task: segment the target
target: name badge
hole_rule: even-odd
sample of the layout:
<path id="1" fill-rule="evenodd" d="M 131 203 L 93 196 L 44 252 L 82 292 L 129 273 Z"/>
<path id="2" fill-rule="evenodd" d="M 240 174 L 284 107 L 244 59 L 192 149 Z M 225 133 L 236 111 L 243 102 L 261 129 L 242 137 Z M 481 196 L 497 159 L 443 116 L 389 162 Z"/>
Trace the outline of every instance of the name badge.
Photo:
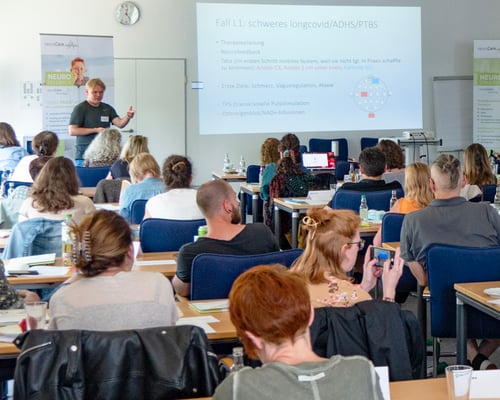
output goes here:
<path id="1" fill-rule="evenodd" d="M 109 116 L 101 116 L 101 122 L 105 122 L 108 123 L 109 121 Z"/>

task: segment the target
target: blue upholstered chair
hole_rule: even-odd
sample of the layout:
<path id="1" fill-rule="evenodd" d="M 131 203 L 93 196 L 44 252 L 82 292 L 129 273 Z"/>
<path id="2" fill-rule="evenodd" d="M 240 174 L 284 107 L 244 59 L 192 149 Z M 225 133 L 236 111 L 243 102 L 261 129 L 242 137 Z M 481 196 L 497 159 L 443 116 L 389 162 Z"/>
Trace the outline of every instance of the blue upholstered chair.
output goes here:
<path id="1" fill-rule="evenodd" d="M 96 187 L 99 181 L 107 176 L 110 168 L 108 167 L 81 167 L 77 166 L 76 171 L 81 183 L 81 187 Z"/>
<path id="2" fill-rule="evenodd" d="M 456 338 L 456 299 L 454 287 L 454 283 L 462 283 L 500 280 L 500 247 L 486 248 L 471 248 L 440 244 L 433 244 L 427 249 L 426 260 L 426 265 L 428 276 L 428 286 L 431 294 L 430 301 L 430 314 L 431 334 L 433 338 L 433 376 L 437 375 L 437 338 Z M 467 330 L 469 338 L 498 338 L 500 331 L 500 322 L 474 309 L 469 309 L 467 313 Z"/>
<path id="3" fill-rule="evenodd" d="M 145 213 L 145 208 L 147 201 L 147 199 L 138 199 L 134 200 L 131 206 L 130 223 L 133 224 L 140 224 L 142 221 L 144 217 Z"/>
<path id="4" fill-rule="evenodd" d="M 389 209 L 392 190 L 385 190 L 370 192 L 364 192 L 349 190 L 338 190 L 334 196 L 331 203 L 331 207 L 335 209 L 350 209 L 358 213 L 361 200 L 361 195 L 366 195 L 367 203 L 369 209 L 382 210 L 388 211 Z M 396 194 L 397 198 L 400 198 L 404 196 L 402 189 L 397 189 Z"/>
<path id="5" fill-rule="evenodd" d="M 259 182 L 260 170 L 260 166 L 258 165 L 250 165 L 247 167 L 246 176 L 246 182 L 249 183 L 257 183 Z M 252 206 L 252 198 L 251 196 L 247 194 L 246 207 L 247 205 L 247 213 L 248 215 L 252 215 L 253 211 Z M 262 210 L 263 208 L 263 204 L 261 199 L 259 197 L 259 209 Z M 259 220 L 262 221 L 262 218 Z"/>
<path id="6" fill-rule="evenodd" d="M 6 259 L 51 253 L 56 253 L 57 258 L 62 255 L 61 226 L 61 220 L 52 220 L 41 218 L 33 218 L 14 224 L 6 246 L 2 254 L 2 259 Z"/>
<path id="7" fill-rule="evenodd" d="M 308 149 L 306 145 L 300 145 L 299 149 L 300 153 L 307 153 L 308 151 Z"/>
<path id="8" fill-rule="evenodd" d="M 351 162 L 344 160 L 338 160 L 340 161 L 336 161 L 335 170 L 335 176 L 337 180 L 344 180 L 344 176 L 348 174 L 349 173 L 350 165 Z M 359 169 L 359 165 L 357 162 L 353 162 L 353 165 L 355 169 Z"/>
<path id="9" fill-rule="evenodd" d="M 140 227 L 140 239 L 141 247 L 143 252 L 154 252 L 175 251 L 179 250 L 182 245 L 193 241 L 195 235 L 197 235 L 199 226 L 206 225 L 205 219 L 189 220 L 175 220 L 155 218 L 149 218 L 142 221 Z"/>
<path id="10" fill-rule="evenodd" d="M 328 152 L 332 151 L 332 142 L 338 142 L 338 154 L 335 154 L 336 161 L 341 160 L 348 161 L 348 143 L 347 139 L 343 138 L 327 139 L 323 139 L 311 138 L 309 141 L 309 152 Z"/>
<path id="11" fill-rule="evenodd" d="M 303 249 L 291 249 L 283 251 L 252 255 L 201 254 L 195 257 L 193 261 L 191 273 L 191 300 L 227 298 L 233 283 L 238 276 L 248 269 L 257 265 L 278 263 L 290 267 L 294 260 L 302 253 Z"/>
<path id="12" fill-rule="evenodd" d="M 488 201 L 493 204 L 497 186 L 496 184 L 491 184 L 489 185 L 485 185 L 483 188 L 483 201 Z"/>
<path id="13" fill-rule="evenodd" d="M 361 149 L 362 151 L 364 148 L 376 146 L 378 143 L 379 139 L 377 138 L 366 137 L 362 137 L 360 141 Z"/>

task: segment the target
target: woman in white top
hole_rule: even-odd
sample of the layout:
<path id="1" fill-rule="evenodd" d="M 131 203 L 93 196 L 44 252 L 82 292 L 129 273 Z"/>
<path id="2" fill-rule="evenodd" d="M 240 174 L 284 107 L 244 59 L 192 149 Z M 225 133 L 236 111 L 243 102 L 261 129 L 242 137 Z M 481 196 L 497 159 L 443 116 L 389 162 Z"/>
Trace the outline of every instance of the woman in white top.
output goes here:
<path id="1" fill-rule="evenodd" d="M 33 183 L 29 168 L 31 162 L 39 157 L 47 156 L 51 157 L 55 155 L 58 147 L 59 141 L 57 134 L 50 131 L 42 131 L 35 136 L 32 141 L 32 147 L 34 154 L 23 157 L 17 165 L 13 173 L 10 178 L 10 180 L 15 181 Z"/>
<path id="2" fill-rule="evenodd" d="M 67 214 L 71 214 L 74 220 L 79 221 L 84 215 L 89 214 L 95 211 L 94 205 L 91 199 L 85 196 L 79 194 L 79 182 L 73 161 L 64 157 L 56 157 L 49 160 L 40 172 L 33 184 L 30 196 L 23 203 L 19 211 L 19 221 L 39 217 L 54 220 L 64 220 Z"/>
<path id="3" fill-rule="evenodd" d="M 134 261 L 131 231 L 125 219 L 113 211 L 100 210 L 83 218 L 80 224 L 71 225 L 74 242 L 73 260 L 78 272 L 68 285 L 63 285 L 52 297 L 50 303 L 51 319 L 49 329 L 73 329 L 106 331 L 145 328 L 174 325 L 178 318 L 173 291 L 170 281 L 163 274 L 156 272 L 131 271 Z"/>
<path id="4" fill-rule="evenodd" d="M 165 161 L 163 165 L 163 178 L 167 191 L 149 199 L 146 205 L 145 218 L 157 218 L 183 220 L 200 219 L 204 218 L 196 202 L 196 190 L 190 187 L 192 180 L 192 167 L 191 163 L 186 157 L 179 155 L 171 155 Z"/>

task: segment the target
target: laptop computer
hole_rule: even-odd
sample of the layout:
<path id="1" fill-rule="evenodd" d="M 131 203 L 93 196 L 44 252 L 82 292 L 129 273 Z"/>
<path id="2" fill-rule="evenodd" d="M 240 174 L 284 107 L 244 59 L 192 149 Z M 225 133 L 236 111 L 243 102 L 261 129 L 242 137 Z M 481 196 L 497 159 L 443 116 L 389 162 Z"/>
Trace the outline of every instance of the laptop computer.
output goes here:
<path id="1" fill-rule="evenodd" d="M 303 166 L 308 169 L 313 171 L 324 170 L 335 170 L 335 161 L 333 152 L 325 152 L 323 153 L 303 153 L 302 158 Z"/>

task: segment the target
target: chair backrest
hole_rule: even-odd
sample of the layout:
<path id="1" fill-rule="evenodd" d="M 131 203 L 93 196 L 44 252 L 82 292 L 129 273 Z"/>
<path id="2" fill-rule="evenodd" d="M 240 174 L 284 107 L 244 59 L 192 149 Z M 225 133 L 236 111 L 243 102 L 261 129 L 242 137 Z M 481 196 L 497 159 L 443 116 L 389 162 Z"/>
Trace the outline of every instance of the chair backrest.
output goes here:
<path id="1" fill-rule="evenodd" d="M 258 165 L 248 165 L 246 173 L 246 182 L 249 183 L 258 183 L 259 181 L 260 170 L 260 166 Z"/>
<path id="2" fill-rule="evenodd" d="M 405 215 L 400 213 L 386 213 L 382 220 L 381 234 L 382 234 L 381 238 L 382 242 L 399 242 L 402 225 Z"/>
<path id="3" fill-rule="evenodd" d="M 62 255 L 61 226 L 61 220 L 52 220 L 41 218 L 33 218 L 20 222 L 16 223 L 13 227 L 6 246 L 2 254 L 2 259 L 8 259 L 16 257 L 21 257 L 51 253 L 56 253 L 57 258 Z"/>
<path id="4" fill-rule="evenodd" d="M 123 180 L 127 180 L 127 178 L 117 178 L 115 179 L 101 179 L 98 183 L 96 187 L 95 192 L 93 199 L 94 203 L 115 203 L 119 202 L 122 183 Z"/>
<path id="5" fill-rule="evenodd" d="M 189 220 L 177 220 L 154 218 L 149 218 L 142 221 L 140 227 L 140 239 L 141 247 L 143 252 L 152 252 L 175 251 L 179 250 L 182 245 L 193 241 L 195 235 L 197 235 L 199 226 L 206 225 L 205 219 Z"/>
<path id="6" fill-rule="evenodd" d="M 361 195 L 366 195 L 367 203 L 369 209 L 389 211 L 390 205 L 390 201 L 393 190 L 385 190 L 369 192 L 365 192 L 349 190 L 340 190 L 336 191 L 331 203 L 332 208 L 337 209 L 349 209 L 358 212 L 361 201 Z M 402 198 L 404 194 L 402 189 L 396 189 L 396 194 L 397 198 Z"/>
<path id="7" fill-rule="evenodd" d="M 300 153 L 307 153 L 308 151 L 308 149 L 306 145 L 300 145 L 299 148 Z"/>
<path id="8" fill-rule="evenodd" d="M 430 303 L 431 321 L 431 333 L 432 337 L 449 338 L 456 337 L 456 301 L 454 283 L 462 283 L 500 280 L 500 247 L 485 248 L 456 246 L 440 244 L 433 244 L 427 249 L 426 260 L 426 265 L 428 276 L 428 284 L 431 295 Z M 500 330 L 500 321 L 494 319 L 474 310 L 470 309 L 467 313 L 468 338 L 498 338 Z"/>
<path id="9" fill-rule="evenodd" d="M 485 185 L 483 188 L 483 201 L 488 201 L 493 204 L 497 186 L 496 184 L 491 184 L 489 185 Z"/>
<path id="10" fill-rule="evenodd" d="M 364 148 L 376 146 L 378 143 L 379 139 L 377 138 L 366 137 L 362 137 L 360 141 L 361 149 L 362 151 Z"/>
<path id="11" fill-rule="evenodd" d="M 191 300 L 227 298 L 233 283 L 239 275 L 248 269 L 257 265 L 278 263 L 290 267 L 294 260 L 302 253 L 303 249 L 291 249 L 283 251 L 252 255 L 202 254 L 198 255 L 194 258 L 191 271 Z"/>
<path id="12" fill-rule="evenodd" d="M 344 180 L 344 175 L 348 175 L 350 167 L 350 162 L 345 160 L 338 160 L 340 161 L 336 161 L 335 170 L 335 176 L 337 180 Z M 355 169 L 359 169 L 359 165 L 357 162 L 353 162 L 353 165 Z"/>
<path id="13" fill-rule="evenodd" d="M 8 191 L 12 183 L 14 189 L 20 186 L 25 186 L 30 187 L 32 186 L 32 182 L 28 182 L 14 181 L 8 180 L 5 185 L 4 187 L 4 191 L 3 195 L 6 196 L 8 195 Z"/>
<path id="14" fill-rule="evenodd" d="M 348 142 L 346 138 L 325 139 L 311 138 L 309 141 L 309 152 L 328 152 L 332 151 L 332 142 L 337 142 L 338 151 L 335 155 L 336 160 L 343 160 L 348 161 Z"/>
<path id="15" fill-rule="evenodd" d="M 96 187 L 99 181 L 105 178 L 109 172 L 110 167 L 83 167 L 77 166 L 76 171 L 81 183 L 81 187 Z"/>
<path id="16" fill-rule="evenodd" d="M 130 221 L 131 224 L 140 224 L 144 217 L 146 204 L 148 200 L 146 199 L 137 199 L 132 202 L 131 208 Z"/>
<path id="17" fill-rule="evenodd" d="M 80 400 L 104 398 L 111 399 L 148 399 L 152 400 L 203 397 L 212 396 L 220 380 L 217 357 L 211 350 L 205 333 L 202 328 L 186 325 L 120 331 L 50 330 L 31 330 L 16 339 L 16 345 L 23 350 L 17 361 L 14 386 L 15 398 L 21 400 L 32 398 L 59 400 L 66 399 Z M 38 351 L 26 351 L 35 347 Z"/>

